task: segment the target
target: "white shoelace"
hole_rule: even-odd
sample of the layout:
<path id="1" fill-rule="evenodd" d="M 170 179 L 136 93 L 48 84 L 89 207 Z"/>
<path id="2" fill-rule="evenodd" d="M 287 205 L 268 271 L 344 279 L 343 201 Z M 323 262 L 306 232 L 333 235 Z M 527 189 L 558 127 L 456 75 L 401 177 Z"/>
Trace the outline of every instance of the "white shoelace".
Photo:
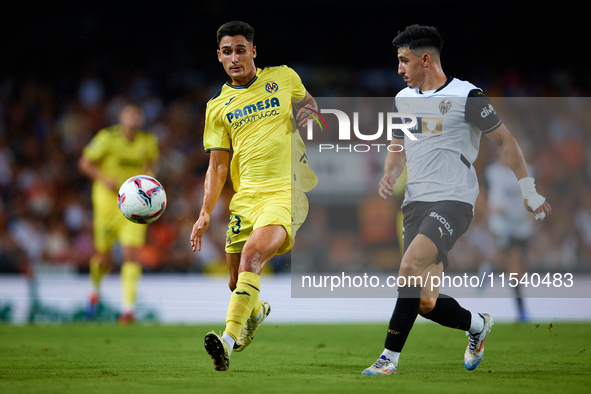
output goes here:
<path id="1" fill-rule="evenodd" d="M 383 367 L 392 361 L 389 361 L 391 360 L 379 358 L 374 364 L 373 367 L 379 368 Z"/>
<path id="2" fill-rule="evenodd" d="M 476 348 L 476 346 L 479 340 L 480 333 L 476 334 L 470 334 L 469 337 L 469 350 L 473 352 Z"/>

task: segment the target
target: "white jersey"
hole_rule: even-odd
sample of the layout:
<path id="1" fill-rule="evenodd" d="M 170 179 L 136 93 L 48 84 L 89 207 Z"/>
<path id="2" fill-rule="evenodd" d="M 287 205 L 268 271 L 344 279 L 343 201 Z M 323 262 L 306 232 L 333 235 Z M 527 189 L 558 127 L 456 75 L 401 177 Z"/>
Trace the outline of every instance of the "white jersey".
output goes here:
<path id="1" fill-rule="evenodd" d="M 417 117 L 417 125 L 410 129 L 417 140 L 412 140 L 400 130 L 395 130 L 393 138 L 404 139 L 404 149 L 406 154 L 407 180 L 403 206 L 414 201 L 434 202 L 447 200 L 465 202 L 474 206 L 479 190 L 477 176 L 473 166 L 478 154 L 481 134 L 492 131 L 501 125 L 501 121 L 487 98 L 482 91 L 470 83 L 450 77 L 445 84 L 437 90 L 421 92 L 413 88 L 406 88 L 399 92 L 395 99 L 394 112 L 409 113 Z"/>
<path id="2" fill-rule="evenodd" d="M 512 170 L 508 167 L 499 162 L 495 162 L 487 167 L 485 171 L 486 180 L 488 184 L 489 228 L 494 235 L 501 238 L 507 238 L 526 239 L 532 234 L 532 217 L 524 207 L 522 194 L 516 177 Z M 529 168 L 530 174 L 533 172 Z"/>

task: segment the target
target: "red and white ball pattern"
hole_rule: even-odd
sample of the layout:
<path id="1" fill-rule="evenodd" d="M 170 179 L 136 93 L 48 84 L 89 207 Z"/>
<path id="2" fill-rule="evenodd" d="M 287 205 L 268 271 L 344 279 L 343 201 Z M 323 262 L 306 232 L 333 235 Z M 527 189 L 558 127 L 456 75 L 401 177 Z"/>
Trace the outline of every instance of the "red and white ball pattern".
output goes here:
<path id="1" fill-rule="evenodd" d="M 133 222 L 143 224 L 151 223 L 157 220 L 162 214 L 166 208 L 167 200 L 165 191 L 159 181 L 152 177 L 145 175 L 138 175 L 127 179 L 122 185 L 119 190 L 118 197 L 118 205 L 121 212 L 127 219 Z"/>

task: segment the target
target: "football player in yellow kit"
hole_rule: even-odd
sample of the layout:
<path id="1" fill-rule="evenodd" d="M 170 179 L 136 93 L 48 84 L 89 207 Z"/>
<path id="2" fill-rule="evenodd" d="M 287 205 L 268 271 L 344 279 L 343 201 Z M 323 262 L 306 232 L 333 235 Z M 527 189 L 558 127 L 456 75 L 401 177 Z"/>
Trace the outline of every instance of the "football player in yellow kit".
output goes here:
<path id="1" fill-rule="evenodd" d="M 93 225 L 95 253 L 89 263 L 91 281 L 93 288 L 90 298 L 88 313 L 91 318 L 94 314 L 100 297 L 100 285 L 104 275 L 111 270 L 111 252 L 116 240 L 120 243 L 123 253 L 123 263 L 121 268 L 122 298 L 121 323 L 128 323 L 134 320 L 134 309 L 138 285 L 142 270 L 138 257 L 138 251 L 145 243 L 147 226 L 129 221 L 118 210 L 117 195 L 120 185 L 131 176 L 143 174 L 153 175 L 155 170 L 154 166 L 159 157 L 158 140 L 153 134 L 140 130 L 143 120 L 143 111 L 136 105 L 127 105 L 121 111 L 119 124 L 100 130 L 85 148 L 78 164 L 80 171 L 92 180 Z"/>
<path id="2" fill-rule="evenodd" d="M 205 348 L 213 360 L 214 370 L 227 371 L 232 350 L 241 351 L 250 344 L 256 331 L 270 311 L 269 303 L 260 300 L 260 274 L 265 264 L 275 255 L 289 251 L 293 244 L 296 231 L 303 222 L 308 212 L 308 202 L 304 193 L 316 185 L 317 179 L 306 160 L 299 160 L 305 153 L 305 147 L 295 123 L 306 124 L 311 109 L 317 110 L 316 101 L 306 90 L 296 72 L 287 66 L 256 68 L 254 61 L 258 51 L 253 44 L 254 30 L 246 23 L 237 21 L 223 24 L 217 31 L 218 48 L 217 55 L 230 79 L 207 104 L 204 138 L 204 149 L 211 154 L 205 182 L 203 205 L 191 235 L 192 250 L 201 249 L 201 239 L 210 222 L 210 215 L 221 193 L 229 167 L 235 194 L 230 204 L 231 217 L 227 232 L 226 253 L 230 276 L 229 286 L 233 292 L 229 304 L 223 337 L 211 332 L 205 336 Z M 292 112 L 293 108 L 297 110 L 295 120 Z"/>

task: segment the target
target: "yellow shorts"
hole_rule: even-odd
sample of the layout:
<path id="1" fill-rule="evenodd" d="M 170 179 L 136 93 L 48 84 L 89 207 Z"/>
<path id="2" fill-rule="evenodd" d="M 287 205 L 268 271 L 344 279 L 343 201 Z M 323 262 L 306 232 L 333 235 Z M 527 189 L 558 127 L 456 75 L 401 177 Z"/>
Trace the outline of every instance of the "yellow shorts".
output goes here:
<path id="1" fill-rule="evenodd" d="M 293 192 L 285 191 L 266 193 L 236 193 L 230 203 L 230 220 L 226 235 L 226 244 L 225 249 L 227 253 L 240 253 L 252 232 L 258 228 L 270 225 L 283 225 L 288 235 L 276 254 L 284 254 L 292 248 L 297 230 L 303 224 L 308 212 L 308 200 L 304 193 L 294 188 Z"/>
<path id="2" fill-rule="evenodd" d="M 123 246 L 142 247 L 145 243 L 147 229 L 147 225 L 133 223 L 124 217 L 118 209 L 116 193 L 93 193 L 93 222 L 94 242 L 95 250 L 100 253 L 107 253 L 111 251 L 116 240 Z"/>

